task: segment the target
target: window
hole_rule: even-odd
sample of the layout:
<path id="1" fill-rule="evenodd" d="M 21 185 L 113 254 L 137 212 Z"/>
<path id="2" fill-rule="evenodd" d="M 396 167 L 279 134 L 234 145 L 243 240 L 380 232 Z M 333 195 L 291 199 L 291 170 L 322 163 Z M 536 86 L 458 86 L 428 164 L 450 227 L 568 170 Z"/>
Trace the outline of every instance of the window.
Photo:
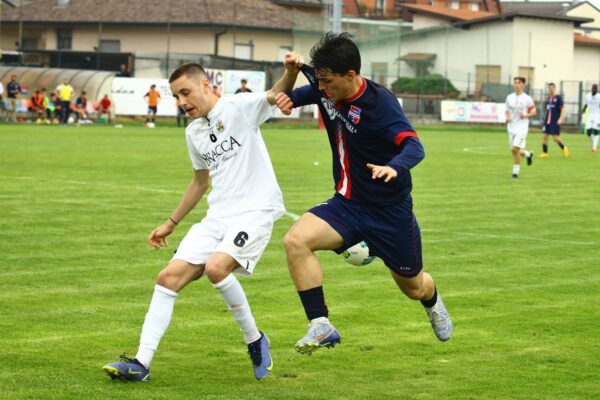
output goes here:
<path id="1" fill-rule="evenodd" d="M 34 50 L 38 48 L 38 39 L 36 38 L 23 38 L 22 41 L 21 49 L 28 50 Z"/>
<path id="2" fill-rule="evenodd" d="M 64 28 L 60 29 L 57 29 L 57 49 L 63 49 L 70 50 L 72 47 L 72 30 L 68 28 Z"/>
<path id="3" fill-rule="evenodd" d="M 387 81 L 386 83 L 387 77 L 387 63 L 376 62 L 372 62 L 372 75 L 371 79 L 375 82 L 387 87 Z"/>
<path id="4" fill-rule="evenodd" d="M 501 66 L 495 65 L 476 65 L 476 73 L 475 80 L 476 78 L 475 87 L 475 92 L 480 93 L 484 85 L 493 84 L 500 84 L 501 80 Z"/>
<path id="5" fill-rule="evenodd" d="M 460 9 L 460 2 L 458 1 L 451 1 L 450 6 L 451 9 L 458 10 Z"/>
<path id="6" fill-rule="evenodd" d="M 480 9 L 480 4 L 478 3 L 471 3 L 470 6 L 471 11 L 479 11 Z"/>
<path id="7" fill-rule="evenodd" d="M 99 43 L 99 51 L 101 52 L 105 52 L 118 53 L 121 51 L 120 46 L 120 40 L 100 40 Z"/>
<path id="8" fill-rule="evenodd" d="M 524 77 L 526 80 L 526 85 L 530 87 L 533 87 L 534 79 L 534 67 L 529 67 L 519 66 L 518 69 L 518 76 Z"/>
<path id="9" fill-rule="evenodd" d="M 380 12 L 381 13 L 385 12 L 386 1 L 384 0 L 377 0 L 376 3 L 376 11 Z"/>
<path id="10" fill-rule="evenodd" d="M 292 47 L 290 46 L 280 46 L 277 60 L 279 61 L 283 61 L 287 52 L 292 51 Z"/>
<path id="11" fill-rule="evenodd" d="M 253 44 L 249 43 L 249 44 L 236 43 L 234 46 L 234 58 L 241 59 L 252 60 L 253 58 Z"/>

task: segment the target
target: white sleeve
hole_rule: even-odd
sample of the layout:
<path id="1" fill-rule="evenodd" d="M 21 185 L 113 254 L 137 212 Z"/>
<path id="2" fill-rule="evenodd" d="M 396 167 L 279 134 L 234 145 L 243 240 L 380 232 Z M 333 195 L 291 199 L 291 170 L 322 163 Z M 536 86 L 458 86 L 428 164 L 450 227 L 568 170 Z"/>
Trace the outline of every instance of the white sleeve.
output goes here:
<path id="1" fill-rule="evenodd" d="M 510 95 L 506 97 L 505 104 L 507 111 L 509 108 L 509 101 Z"/>
<path id="2" fill-rule="evenodd" d="M 186 133 L 186 140 L 188 151 L 194 170 L 208 169 L 208 166 L 197 149 L 194 145 L 192 139 L 190 135 Z"/>
<path id="3" fill-rule="evenodd" d="M 4 87 L 1 81 L 0 84 L 0 94 L 1 96 L 4 92 Z"/>
<path id="4" fill-rule="evenodd" d="M 244 116 L 248 123 L 257 128 L 273 115 L 275 105 L 271 105 L 267 100 L 267 92 L 259 93 L 247 93 L 241 93 L 234 95 L 235 102 Z"/>
<path id="5" fill-rule="evenodd" d="M 530 96 L 528 96 L 528 100 L 527 104 L 528 112 L 533 106 L 535 109 L 535 104 L 533 100 Z"/>

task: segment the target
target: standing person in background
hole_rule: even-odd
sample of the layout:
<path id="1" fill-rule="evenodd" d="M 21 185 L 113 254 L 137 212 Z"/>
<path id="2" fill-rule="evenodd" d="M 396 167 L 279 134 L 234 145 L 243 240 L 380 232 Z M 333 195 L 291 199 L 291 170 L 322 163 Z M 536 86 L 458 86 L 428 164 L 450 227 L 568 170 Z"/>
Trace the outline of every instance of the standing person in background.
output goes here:
<path id="1" fill-rule="evenodd" d="M 146 126 L 154 128 L 156 113 L 157 115 L 157 107 L 160 100 L 160 93 L 156 89 L 156 84 L 152 84 L 148 92 L 144 95 L 144 99 L 148 102 L 148 111 L 146 121 Z"/>
<path id="2" fill-rule="evenodd" d="M 181 105 L 181 102 L 179 98 L 176 98 L 177 114 L 177 126 L 181 128 L 181 120 L 183 120 L 183 127 L 187 127 L 188 122 L 187 118 L 187 114 L 185 110 Z"/>
<path id="3" fill-rule="evenodd" d="M 115 75 L 118 77 L 131 77 L 131 75 L 127 68 L 126 64 L 121 64 L 119 70 L 119 72 Z"/>
<path id="4" fill-rule="evenodd" d="M 564 118 L 564 103 L 562 97 L 556 93 L 556 87 L 554 83 L 548 83 L 549 96 L 546 100 L 546 113 L 543 126 L 543 151 L 539 158 L 548 158 L 548 135 L 551 135 L 553 139 L 561 149 L 565 158 L 568 158 L 569 154 L 569 150 L 563 143 L 560 138 L 560 126 L 562 125 Z"/>
<path id="5" fill-rule="evenodd" d="M 241 87 L 236 90 L 235 94 L 242 93 L 252 92 L 252 90 L 247 87 L 247 80 L 245 79 L 241 79 Z"/>
<path id="6" fill-rule="evenodd" d="M 506 109 L 505 113 L 509 138 L 509 143 L 512 149 L 513 159 L 513 167 L 512 178 L 518 178 L 520 171 L 521 156 L 525 156 L 529 167 L 533 160 L 533 153 L 525 149 L 529 125 L 529 118 L 536 116 L 536 109 L 532 98 L 524 92 L 524 87 L 527 80 L 523 77 L 515 77 L 513 81 L 515 92 L 508 95 L 506 99 Z"/>
<path id="7" fill-rule="evenodd" d="M 10 82 L 6 86 L 8 105 L 8 119 L 13 122 L 17 122 L 17 105 L 19 97 L 21 93 L 21 85 L 17 81 L 17 76 L 12 74 Z"/>
<path id="8" fill-rule="evenodd" d="M 68 119 L 71 111 L 71 102 L 75 95 L 75 91 L 72 85 L 69 84 L 68 78 L 65 78 L 61 84 L 56 87 L 56 93 L 61 104 L 61 123 L 66 124 L 68 123 Z"/>
<path id="9" fill-rule="evenodd" d="M 0 80 L 0 120 L 4 120 L 5 116 L 5 109 L 6 109 L 3 98 L 4 92 L 4 86 L 2 82 Z"/>
<path id="10" fill-rule="evenodd" d="M 592 142 L 592 153 L 596 153 L 600 136 L 600 94 L 598 94 L 598 85 L 594 84 L 592 87 L 592 91 L 586 95 L 585 105 L 582 110 L 582 119 L 586 110 L 589 110 L 588 117 L 586 123 L 587 134 Z"/>

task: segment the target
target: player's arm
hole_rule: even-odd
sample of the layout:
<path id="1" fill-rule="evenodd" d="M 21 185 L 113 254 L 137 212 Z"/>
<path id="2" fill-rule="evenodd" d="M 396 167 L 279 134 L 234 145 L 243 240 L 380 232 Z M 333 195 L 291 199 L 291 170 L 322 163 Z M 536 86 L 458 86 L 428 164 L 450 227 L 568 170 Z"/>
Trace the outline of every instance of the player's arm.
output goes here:
<path id="1" fill-rule="evenodd" d="M 558 125 L 562 125 L 562 124 L 564 120 L 565 112 L 565 108 L 563 103 L 561 101 L 560 108 L 560 114 L 557 123 Z"/>
<path id="2" fill-rule="evenodd" d="M 415 132 L 404 132 L 404 136 L 400 136 L 399 153 L 389 162 L 385 166 L 381 166 L 368 163 L 367 166 L 372 172 L 372 179 L 384 179 L 385 184 L 386 183 L 397 177 L 398 173 L 404 170 L 408 171 L 417 165 L 421 161 L 424 159 L 425 155 L 424 149 Z"/>
<path id="3" fill-rule="evenodd" d="M 288 92 L 292 90 L 297 78 L 300 69 L 304 64 L 304 60 L 300 54 L 293 52 L 287 52 L 284 61 L 285 70 L 282 76 L 267 93 L 267 100 L 272 105 L 277 104 L 277 95 L 284 92 Z M 282 110 L 287 114 L 291 113 L 291 106 L 288 111 L 283 109 Z"/>
<path id="4" fill-rule="evenodd" d="M 179 204 L 163 224 L 152 231 L 148 238 L 148 242 L 155 248 L 166 247 L 169 245 L 166 237 L 172 233 L 176 227 L 197 204 L 207 190 L 209 183 L 209 169 L 194 170 L 194 176 Z"/>

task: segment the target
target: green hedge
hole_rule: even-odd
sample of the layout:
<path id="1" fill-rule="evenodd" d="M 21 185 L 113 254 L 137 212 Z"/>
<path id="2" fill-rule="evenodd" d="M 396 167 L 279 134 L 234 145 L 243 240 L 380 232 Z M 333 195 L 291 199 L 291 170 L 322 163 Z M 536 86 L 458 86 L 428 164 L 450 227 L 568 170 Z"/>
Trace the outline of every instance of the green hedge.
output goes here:
<path id="1" fill-rule="evenodd" d="M 393 90 L 397 93 L 424 94 L 444 94 L 444 88 L 446 84 L 447 94 L 458 94 L 459 92 L 452 84 L 449 80 L 445 79 L 442 75 L 436 74 L 431 74 L 426 76 L 415 78 L 401 77 L 396 80 L 392 85 Z"/>

